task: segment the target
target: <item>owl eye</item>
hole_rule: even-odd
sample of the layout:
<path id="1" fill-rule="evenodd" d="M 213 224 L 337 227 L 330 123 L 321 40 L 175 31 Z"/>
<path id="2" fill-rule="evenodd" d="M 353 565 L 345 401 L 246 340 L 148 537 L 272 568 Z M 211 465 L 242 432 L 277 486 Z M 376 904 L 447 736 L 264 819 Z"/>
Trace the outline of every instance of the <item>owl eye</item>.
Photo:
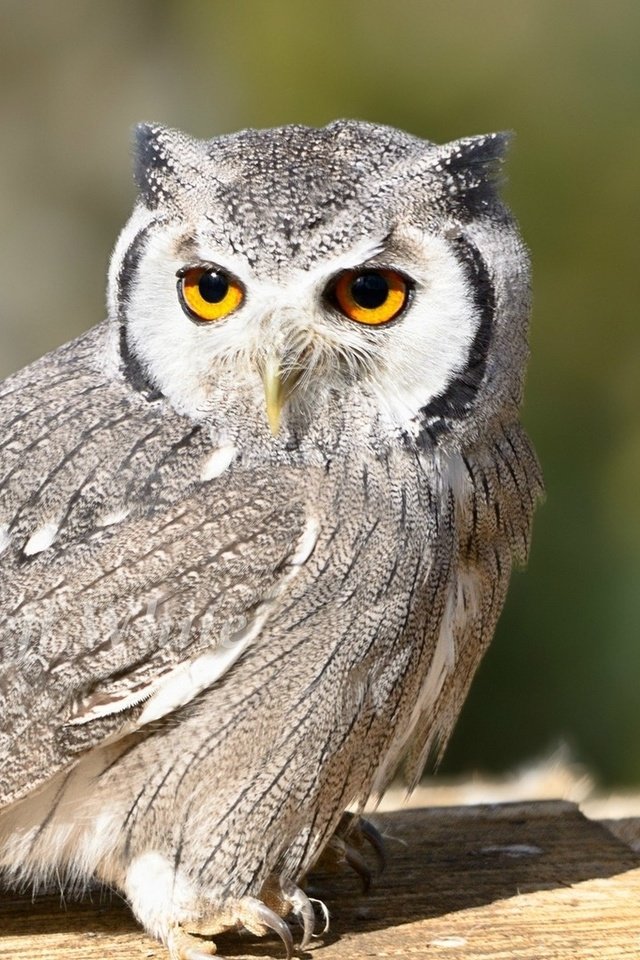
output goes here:
<path id="1" fill-rule="evenodd" d="M 194 267 L 180 271 L 178 275 L 178 294 L 182 307 L 192 320 L 206 323 L 224 318 L 238 308 L 244 300 L 244 290 L 241 284 L 224 270 L 217 268 Z"/>
<path id="2" fill-rule="evenodd" d="M 377 325 L 386 323 L 398 316 L 408 302 L 410 291 L 409 282 L 399 273 L 389 269 L 373 269 L 369 270 L 349 270 L 340 274 L 332 289 L 332 299 L 343 314 L 348 318 L 362 324 Z"/>

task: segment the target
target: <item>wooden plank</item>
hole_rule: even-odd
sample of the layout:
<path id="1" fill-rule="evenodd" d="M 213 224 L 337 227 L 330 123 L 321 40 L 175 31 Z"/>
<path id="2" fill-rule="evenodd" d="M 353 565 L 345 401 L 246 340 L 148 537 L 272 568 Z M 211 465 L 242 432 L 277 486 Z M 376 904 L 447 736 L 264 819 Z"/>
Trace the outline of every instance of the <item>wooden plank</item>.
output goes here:
<path id="1" fill-rule="evenodd" d="M 314 877 L 314 893 L 325 900 L 332 914 L 331 930 L 313 944 L 319 960 L 362 960 L 373 957 L 420 958 L 432 960 L 637 960 L 640 956 L 640 857 L 598 824 L 584 818 L 574 805 L 558 802 L 396 811 L 378 816 L 377 823 L 387 837 L 389 864 L 367 898 L 361 895 L 357 878 L 347 872 Z M 0 898 L 0 957 L 20 960 L 162 960 L 165 951 L 139 931 L 126 908 L 115 896 L 93 894 L 93 900 L 62 907 L 56 896 L 35 899 L 6 894 Z M 237 958 L 284 957 L 282 946 L 272 938 L 258 940 L 247 935 L 227 934 L 217 939 L 221 955 Z"/>

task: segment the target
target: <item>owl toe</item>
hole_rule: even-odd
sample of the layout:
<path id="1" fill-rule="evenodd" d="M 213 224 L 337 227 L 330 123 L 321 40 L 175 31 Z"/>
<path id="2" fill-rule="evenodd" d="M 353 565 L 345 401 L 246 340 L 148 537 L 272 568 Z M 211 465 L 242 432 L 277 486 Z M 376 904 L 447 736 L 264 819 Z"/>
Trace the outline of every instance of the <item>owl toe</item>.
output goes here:
<path id="1" fill-rule="evenodd" d="M 243 929 L 258 936 L 265 936 L 272 931 L 279 936 L 285 948 L 287 960 L 292 960 L 294 949 L 293 939 L 290 928 L 280 915 L 265 902 L 255 897 L 247 896 L 195 921 L 190 921 L 178 927 L 173 937 L 178 951 L 171 943 L 170 952 L 172 960 L 203 960 L 198 951 L 210 954 L 215 952 L 215 946 L 212 942 L 198 939 L 196 935 L 203 935 L 207 936 L 233 929 Z M 292 907 L 290 901 L 286 898 L 280 901 L 284 908 L 283 913 L 289 913 Z"/>
<path id="2" fill-rule="evenodd" d="M 217 953 L 215 944 L 211 941 L 201 939 L 188 933 L 180 926 L 175 926 L 170 933 L 167 944 L 171 960 L 208 960 Z"/>
<path id="3" fill-rule="evenodd" d="M 345 812 L 334 834 L 321 856 L 316 866 L 321 870 L 334 868 L 345 863 L 357 874 L 361 881 L 364 893 L 368 893 L 374 875 L 382 872 L 386 864 L 385 846 L 383 837 L 371 822 L 357 815 Z M 376 870 L 372 870 L 365 856 L 367 851 L 373 851 L 376 859 Z"/>

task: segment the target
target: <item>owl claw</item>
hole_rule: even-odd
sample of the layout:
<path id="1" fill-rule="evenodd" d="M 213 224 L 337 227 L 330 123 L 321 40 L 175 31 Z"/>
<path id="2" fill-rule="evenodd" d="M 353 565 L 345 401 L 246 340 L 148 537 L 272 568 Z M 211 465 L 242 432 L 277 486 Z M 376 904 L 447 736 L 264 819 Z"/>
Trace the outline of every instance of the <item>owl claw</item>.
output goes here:
<path id="1" fill-rule="evenodd" d="M 247 896 L 223 907 L 218 911 L 177 926 L 169 933 L 168 944 L 171 960 L 209 960 L 216 951 L 215 945 L 212 941 L 200 939 L 201 936 L 208 936 L 243 927 L 250 932 L 258 936 L 264 936 L 268 931 L 272 931 L 280 937 L 285 947 L 287 960 L 292 960 L 294 952 L 293 938 L 289 927 L 279 915 L 265 903 L 254 897 Z M 287 912 L 291 907 L 303 917 L 303 921 L 306 941 L 309 934 L 309 916 L 305 901 L 309 898 L 292 886 L 292 894 L 298 893 L 292 898 L 287 897 Z M 309 908 L 314 912 L 309 902 Z"/>
<path id="2" fill-rule="evenodd" d="M 293 913 L 303 927 L 303 936 L 300 945 L 300 949 L 305 950 L 309 945 L 314 934 L 315 922 L 315 914 L 312 902 L 307 896 L 305 892 L 291 881 L 288 881 L 282 884 L 282 891 L 291 907 Z M 323 903 L 322 907 L 326 910 Z"/>
<path id="3" fill-rule="evenodd" d="M 324 921 L 324 926 L 322 932 L 319 934 L 313 934 L 313 936 L 321 936 L 327 933 L 329 929 L 330 925 L 330 918 L 329 911 L 327 907 L 324 902 L 316 898 L 309 898 L 311 903 L 317 903 L 322 913 Z"/>
<path id="4" fill-rule="evenodd" d="M 247 929 L 259 935 L 271 930 L 281 938 L 286 950 L 286 960 L 292 960 L 294 952 L 293 938 L 289 927 L 278 914 L 259 900 L 252 897 L 245 897 L 240 903 L 241 910 L 239 918 Z"/>
<path id="5" fill-rule="evenodd" d="M 354 871 L 360 878 L 364 894 L 368 893 L 370 889 L 373 874 L 360 852 L 348 844 L 344 844 L 343 855 L 345 861 Z"/>
<path id="6" fill-rule="evenodd" d="M 321 857 L 321 861 L 334 865 L 338 863 L 347 863 L 360 878 L 364 894 L 368 893 L 374 873 L 366 862 L 362 851 L 369 848 L 374 851 L 377 861 L 377 874 L 381 873 L 386 865 L 384 840 L 375 826 L 363 818 L 351 813 L 345 813 L 342 818 L 335 833 Z"/>
<path id="7" fill-rule="evenodd" d="M 382 873 L 386 867 L 386 854 L 384 840 L 377 828 L 369 821 L 363 818 L 359 818 L 357 828 L 362 836 L 362 839 L 367 841 L 375 853 L 378 863 L 378 873 Z"/>
<path id="8" fill-rule="evenodd" d="M 386 866 L 386 856 L 384 839 L 373 823 L 361 816 L 345 811 L 336 831 L 336 836 L 340 837 L 347 845 L 362 850 L 366 844 L 374 851 L 378 864 L 378 873 L 382 873 Z"/>
<path id="9" fill-rule="evenodd" d="M 212 955 L 216 954 L 216 947 L 213 942 L 200 937 L 243 927 L 254 935 L 263 936 L 269 931 L 276 933 L 283 942 L 286 952 L 286 960 L 292 960 L 294 953 L 294 943 L 290 928 L 281 916 L 292 912 L 303 928 L 303 934 L 299 949 L 307 950 L 313 937 L 316 920 L 313 902 L 318 903 L 325 921 L 323 932 L 328 930 L 329 914 L 325 904 L 318 900 L 312 901 L 301 888 L 291 881 L 278 881 L 274 876 L 262 891 L 268 903 L 254 897 L 247 896 L 221 909 L 218 913 L 192 920 L 182 925 L 176 925 L 170 932 L 167 943 L 172 960 L 211 960 Z"/>

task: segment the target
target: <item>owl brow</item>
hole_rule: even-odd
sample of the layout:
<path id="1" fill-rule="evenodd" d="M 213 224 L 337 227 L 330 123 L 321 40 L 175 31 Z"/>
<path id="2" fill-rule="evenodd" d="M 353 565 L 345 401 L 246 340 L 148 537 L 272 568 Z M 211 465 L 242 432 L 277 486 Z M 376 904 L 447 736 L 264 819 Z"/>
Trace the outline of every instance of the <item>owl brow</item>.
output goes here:
<path id="1" fill-rule="evenodd" d="M 250 265 L 248 258 L 234 248 L 231 250 L 223 248 L 217 244 L 212 243 L 212 248 L 215 247 L 213 258 L 208 256 L 202 257 L 200 243 L 197 236 L 189 232 L 176 240 L 173 250 L 174 256 L 183 263 L 182 269 L 187 269 L 195 267 L 219 267 L 235 275 L 239 274 L 246 270 Z"/>
<path id="2" fill-rule="evenodd" d="M 345 250 L 338 258 L 338 265 L 333 261 L 331 265 L 331 272 L 334 273 L 338 270 L 357 270 L 372 265 L 380 264 L 389 251 L 390 233 L 378 240 L 375 240 L 371 243 Z M 321 265 L 319 270 L 324 277 L 324 270 Z"/>
<path id="3" fill-rule="evenodd" d="M 192 233 L 188 233 L 178 238 L 175 242 L 175 254 L 176 258 L 186 261 L 193 259 L 197 259 L 198 246 L 196 236 Z"/>
<path id="4" fill-rule="evenodd" d="M 369 248 L 360 253 L 360 263 L 357 265 L 365 265 L 379 259 L 381 255 L 387 255 L 390 249 L 393 245 L 393 234 L 390 232 L 379 240 L 374 242 Z"/>
<path id="5" fill-rule="evenodd" d="M 415 247 L 408 240 L 396 231 L 392 229 L 370 250 L 357 266 L 382 266 L 393 267 L 398 259 L 405 260 L 411 260 Z"/>

